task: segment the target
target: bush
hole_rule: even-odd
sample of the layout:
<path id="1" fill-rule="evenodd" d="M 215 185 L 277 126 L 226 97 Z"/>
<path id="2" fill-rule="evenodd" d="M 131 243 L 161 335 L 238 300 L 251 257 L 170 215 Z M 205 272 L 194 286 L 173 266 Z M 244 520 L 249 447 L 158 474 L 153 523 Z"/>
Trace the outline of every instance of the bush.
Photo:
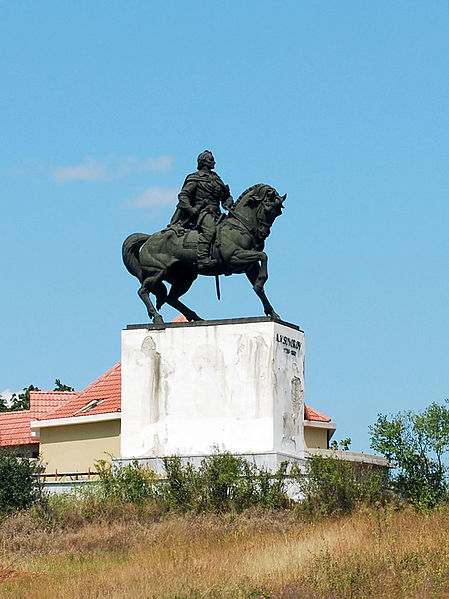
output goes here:
<path id="1" fill-rule="evenodd" d="M 182 511 L 212 512 L 221 512 L 230 511 L 239 512 L 254 506 L 260 506 L 266 508 L 285 508 L 291 503 L 286 493 L 285 486 L 285 478 L 287 463 L 283 463 L 279 469 L 274 475 L 240 457 L 227 452 L 220 453 L 216 452 L 204 458 L 197 470 L 189 463 L 183 466 L 179 457 L 170 457 L 163 459 L 167 477 L 166 482 L 160 489 L 161 497 L 171 509 Z"/>
<path id="2" fill-rule="evenodd" d="M 297 514 L 313 519 L 336 515 L 349 514 L 360 504 L 384 504 L 390 499 L 389 486 L 389 474 L 386 469 L 367 466 L 332 457 L 313 456 L 307 459 L 305 470 L 303 472 L 296 470 L 296 476 L 304 498 L 296 507 Z"/>
<path id="3" fill-rule="evenodd" d="M 196 471 L 191 463 L 187 463 L 184 467 L 179 456 L 163 457 L 163 462 L 167 478 L 164 487 L 161 491 L 161 497 L 167 510 L 175 510 L 188 511 L 194 508 L 196 500 L 201 494 L 201 483 L 198 471 Z"/>
<path id="4" fill-rule="evenodd" d="M 38 476 L 41 470 L 40 464 L 29 458 L 20 458 L 9 452 L 0 451 L 0 512 L 5 512 L 15 509 L 22 509 L 31 505 L 40 499 L 41 495 L 41 484 Z"/>
<path id="5" fill-rule="evenodd" d="M 285 508 L 291 504 L 285 489 L 285 477 L 288 463 L 283 463 L 276 474 L 272 474 L 240 457 L 227 452 L 216 452 L 202 459 L 200 466 L 196 468 L 189 462 L 183 464 L 180 458 L 176 456 L 163 458 L 163 462 L 166 473 L 165 478 L 160 478 L 151 470 L 141 465 L 136 461 L 121 468 L 114 468 L 107 461 L 101 461 L 96 464 L 99 480 L 82 499 L 94 504 L 93 497 L 99 500 L 146 505 L 152 503 L 157 512 L 225 512 L 229 511 L 240 512 L 249 507 L 258 506 L 266 508 Z"/>
<path id="6" fill-rule="evenodd" d="M 142 466 L 136 461 L 128 465 L 118 468 L 113 468 L 111 464 L 105 460 L 101 460 L 95 464 L 99 477 L 99 481 L 97 487 L 100 496 L 106 499 L 113 499 L 125 502 L 136 503 L 142 503 L 149 499 L 154 499 L 156 495 L 154 484 L 157 479 L 157 475 L 151 470 Z"/>

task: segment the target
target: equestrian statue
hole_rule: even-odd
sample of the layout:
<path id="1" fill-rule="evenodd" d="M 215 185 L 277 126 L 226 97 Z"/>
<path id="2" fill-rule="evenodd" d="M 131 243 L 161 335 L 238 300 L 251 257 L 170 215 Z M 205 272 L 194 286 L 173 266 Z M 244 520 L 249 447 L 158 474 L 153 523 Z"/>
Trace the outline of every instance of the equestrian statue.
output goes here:
<path id="1" fill-rule="evenodd" d="M 274 188 L 265 184 L 256 184 L 244 191 L 235 203 L 228 187 L 214 171 L 215 161 L 211 152 L 207 150 L 198 155 L 198 171 L 187 176 L 179 196 L 176 210 L 167 228 L 151 235 L 136 232 L 125 239 L 122 250 L 123 260 L 128 271 L 139 279 L 141 286 L 138 293 L 155 325 L 164 322 L 158 311 L 166 303 L 182 313 L 188 321 L 203 320 L 178 299 L 187 292 L 198 275 L 215 276 L 219 295 L 218 276 L 245 273 L 262 303 L 266 315 L 279 319 L 264 292 L 264 284 L 268 278 L 267 265 L 267 256 L 263 249 L 274 220 L 281 214 L 286 195 L 280 196 Z M 156 308 L 151 302 L 150 293 L 156 297 Z M 171 284 L 168 292 L 164 282 Z M 221 211 L 221 207 L 227 210 L 227 214 Z"/>

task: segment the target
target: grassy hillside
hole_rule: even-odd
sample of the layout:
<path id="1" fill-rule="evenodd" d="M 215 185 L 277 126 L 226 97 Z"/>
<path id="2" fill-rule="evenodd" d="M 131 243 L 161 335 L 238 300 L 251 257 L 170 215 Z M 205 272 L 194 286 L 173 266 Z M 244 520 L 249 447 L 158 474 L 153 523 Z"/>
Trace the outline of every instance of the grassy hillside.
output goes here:
<path id="1" fill-rule="evenodd" d="M 0 579 L 0 597 L 36 599 L 143 598 L 147 599 L 266 598 L 286 599 L 345 598 L 445 598 L 449 596 L 449 509 L 443 508 L 428 513 L 416 512 L 411 509 L 363 510 L 349 516 L 311 523 L 298 520 L 291 511 L 272 511 L 252 510 L 239 515 L 170 516 L 165 519 L 130 504 L 129 509 L 107 517 L 77 518 L 76 512 L 62 522 L 32 510 L 8 517 L 0 525 L 1 558 Z"/>

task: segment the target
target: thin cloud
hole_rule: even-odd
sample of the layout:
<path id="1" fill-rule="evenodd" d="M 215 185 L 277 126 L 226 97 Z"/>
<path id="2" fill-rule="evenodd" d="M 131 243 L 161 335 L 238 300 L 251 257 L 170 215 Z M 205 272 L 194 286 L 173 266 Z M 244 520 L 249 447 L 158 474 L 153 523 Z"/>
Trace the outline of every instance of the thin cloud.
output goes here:
<path id="1" fill-rule="evenodd" d="M 120 157 L 111 155 L 100 161 L 92 157 L 88 157 L 83 164 L 62 166 L 57 167 L 52 170 L 52 178 L 54 182 L 61 183 L 76 181 L 107 181 L 125 177 L 131 174 L 150 171 L 166 172 L 170 169 L 173 162 L 173 157 L 169 156 L 151 157 L 143 160 L 133 156 L 128 156 Z"/>
<path id="2" fill-rule="evenodd" d="M 127 200 L 124 205 L 129 208 L 143 208 L 156 206 L 173 205 L 176 203 L 178 191 L 176 188 L 150 187 L 136 198 L 131 200 Z"/>
<path id="3" fill-rule="evenodd" d="M 149 158 L 147 161 L 147 170 L 150 170 L 162 172 L 167 172 L 171 168 L 173 161 L 173 156 L 161 156 L 157 158 Z"/>
<path id="4" fill-rule="evenodd" d="M 84 165 L 63 166 L 53 169 L 53 181 L 60 183 L 80 180 L 83 181 L 98 181 L 107 179 L 107 174 L 105 166 L 92 159 L 89 158 Z"/>

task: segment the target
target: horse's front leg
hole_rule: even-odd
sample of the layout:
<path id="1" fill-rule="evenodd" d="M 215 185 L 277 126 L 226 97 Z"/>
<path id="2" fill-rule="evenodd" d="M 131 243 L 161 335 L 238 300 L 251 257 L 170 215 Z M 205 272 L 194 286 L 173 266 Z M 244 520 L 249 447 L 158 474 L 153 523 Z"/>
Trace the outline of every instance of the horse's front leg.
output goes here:
<path id="1" fill-rule="evenodd" d="M 267 263 L 268 259 L 266 253 L 262 251 L 250 250 L 239 248 L 233 252 L 228 262 L 229 266 L 236 269 L 237 273 L 241 269 L 243 269 L 252 285 L 255 292 L 260 299 L 264 308 L 265 314 L 274 318 L 279 318 L 266 296 L 264 290 L 264 285 L 268 278 Z"/>
<path id="2" fill-rule="evenodd" d="M 267 265 L 265 261 L 265 265 L 259 266 L 258 263 L 253 264 L 246 272 L 247 277 L 253 286 L 254 291 L 260 299 L 263 305 L 265 314 L 275 319 L 280 319 L 279 315 L 275 312 L 264 291 L 263 286 L 268 277 L 267 269 Z M 263 280 L 262 284 L 259 283 Z"/>
<path id="3" fill-rule="evenodd" d="M 260 266 L 258 269 L 258 273 L 255 280 L 253 284 L 254 289 L 256 293 L 263 292 L 264 285 L 268 279 L 268 268 L 267 270 L 268 257 L 265 252 L 260 252 Z"/>

